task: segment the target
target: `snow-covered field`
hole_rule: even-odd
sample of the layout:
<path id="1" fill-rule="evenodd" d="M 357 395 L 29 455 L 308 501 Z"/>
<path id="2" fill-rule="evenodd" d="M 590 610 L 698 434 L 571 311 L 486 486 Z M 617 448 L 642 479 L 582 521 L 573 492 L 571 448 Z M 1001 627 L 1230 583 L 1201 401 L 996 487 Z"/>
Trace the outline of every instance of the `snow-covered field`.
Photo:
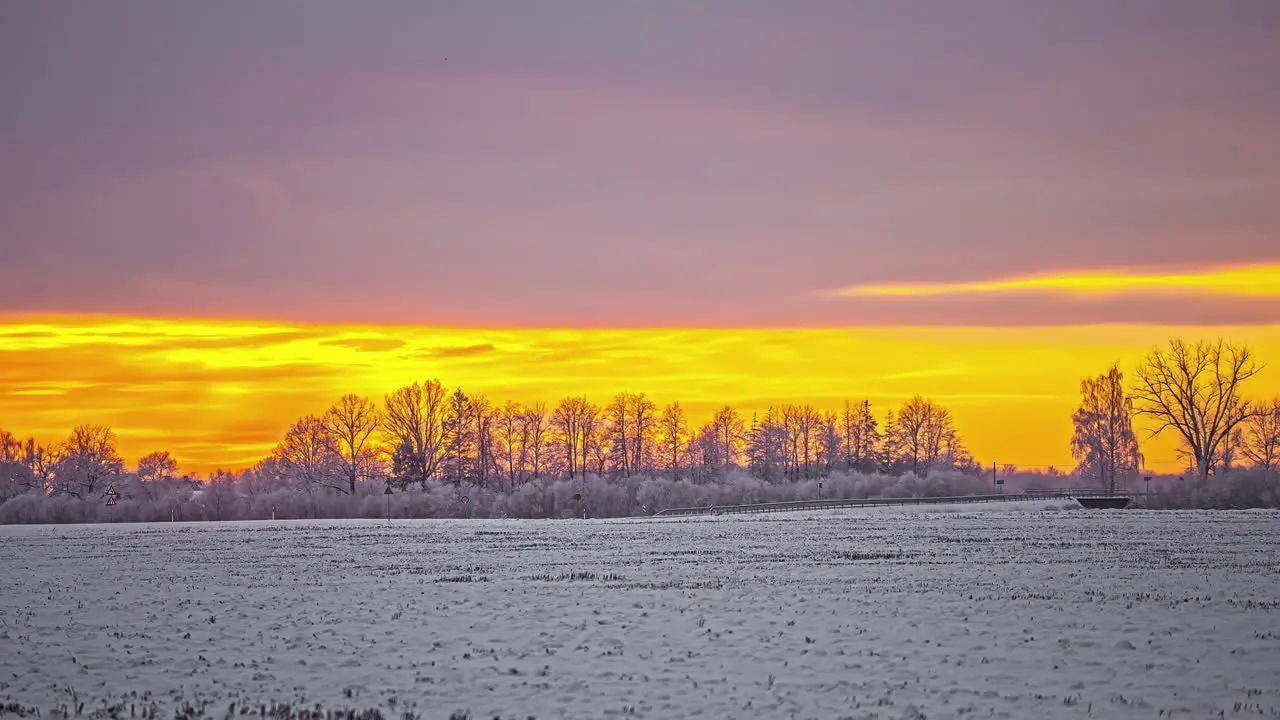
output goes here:
<path id="1" fill-rule="evenodd" d="M 1035 511 L 986 506 L 966 512 L 846 511 L 793 515 L 614 521 L 356 521 L 0 528 L 0 700 L 50 711 L 83 703 L 83 715 L 122 701 L 139 713 L 153 702 L 169 717 L 177 704 L 206 702 L 211 717 L 272 700 L 399 712 L 410 707 L 430 719 L 469 709 L 472 717 L 827 718 L 1280 717 L 1280 514 L 1270 512 Z"/>

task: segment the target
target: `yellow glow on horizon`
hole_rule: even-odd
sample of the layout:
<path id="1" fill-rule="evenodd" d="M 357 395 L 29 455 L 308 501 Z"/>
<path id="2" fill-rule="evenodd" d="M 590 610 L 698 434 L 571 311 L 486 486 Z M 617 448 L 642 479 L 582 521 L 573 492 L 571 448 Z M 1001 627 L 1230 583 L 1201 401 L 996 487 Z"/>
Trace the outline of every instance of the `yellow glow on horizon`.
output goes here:
<path id="1" fill-rule="evenodd" d="M 186 472 L 245 467 L 266 455 L 297 416 L 323 410 L 342 393 L 353 392 L 377 399 L 402 384 L 432 378 L 500 402 L 545 400 L 550 406 L 564 396 L 584 394 L 601 405 L 619 391 L 645 392 L 660 405 L 679 400 L 697 424 L 726 402 L 749 416 L 775 403 L 798 402 L 835 410 L 846 400 L 870 399 L 879 418 L 917 392 L 950 407 L 969 446 L 981 461 L 1070 468 L 1070 416 L 1077 403 L 1080 378 L 1099 373 L 1117 359 L 1127 374 L 1149 349 L 1175 335 L 1193 338 L 1218 336 L 1222 329 L 1127 326 L 1040 328 L 644 329 L 508 329 L 305 325 L 279 322 L 44 316 L 0 318 L 0 428 L 45 442 L 59 441 L 79 422 L 102 422 L 115 428 L 128 463 L 155 449 L 171 450 Z M 1230 328 L 1229 338 L 1252 346 L 1263 360 L 1280 358 L 1280 326 Z M 1173 437 L 1143 444 L 1151 468 L 1176 471 Z M 1280 372 L 1272 367 L 1251 383 L 1251 397 L 1280 396 Z"/>
<path id="2" fill-rule="evenodd" d="M 932 297 L 953 295 L 1030 293 L 1087 296 L 1160 295 L 1210 295 L 1244 297 L 1280 298 L 1280 264 L 1257 264 L 1228 266 L 1181 272 L 1149 272 L 1125 270 L 1105 270 L 1035 274 L 974 282 L 905 283 L 864 284 L 828 291 L 828 295 L 846 297 Z"/>

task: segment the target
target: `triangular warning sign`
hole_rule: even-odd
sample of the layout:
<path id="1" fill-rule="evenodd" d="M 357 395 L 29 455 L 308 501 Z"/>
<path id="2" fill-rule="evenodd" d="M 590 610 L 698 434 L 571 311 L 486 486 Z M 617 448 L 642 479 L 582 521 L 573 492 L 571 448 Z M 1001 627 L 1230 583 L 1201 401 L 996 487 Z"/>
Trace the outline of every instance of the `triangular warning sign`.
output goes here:
<path id="1" fill-rule="evenodd" d="M 116 505 L 116 497 L 113 495 L 108 497 L 106 504 L 108 507 Z"/>
<path id="2" fill-rule="evenodd" d="M 114 486 L 109 486 L 109 487 L 106 493 L 109 496 L 114 496 L 118 495 L 117 491 L 115 490 Z"/>

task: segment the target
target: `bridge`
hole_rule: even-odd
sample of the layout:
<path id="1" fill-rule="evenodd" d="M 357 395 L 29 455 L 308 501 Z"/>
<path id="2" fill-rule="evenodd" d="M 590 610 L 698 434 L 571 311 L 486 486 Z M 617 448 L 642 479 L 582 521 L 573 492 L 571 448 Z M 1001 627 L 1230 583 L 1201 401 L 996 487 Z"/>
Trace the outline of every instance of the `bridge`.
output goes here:
<path id="1" fill-rule="evenodd" d="M 1044 499 L 1074 499 L 1086 508 L 1126 508 L 1133 498 L 1144 494 L 1105 488 L 1086 488 L 1059 488 L 1008 493 L 959 496 L 812 500 L 702 507 L 668 508 L 652 513 L 656 517 L 784 512 L 853 508 L 971 503 L 1021 502 Z"/>

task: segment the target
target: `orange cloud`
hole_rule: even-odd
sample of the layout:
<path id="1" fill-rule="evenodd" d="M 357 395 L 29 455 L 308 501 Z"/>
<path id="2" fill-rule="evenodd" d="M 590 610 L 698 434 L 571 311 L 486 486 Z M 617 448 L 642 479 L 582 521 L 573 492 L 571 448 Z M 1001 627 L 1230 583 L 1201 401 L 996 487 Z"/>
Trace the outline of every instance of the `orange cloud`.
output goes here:
<path id="1" fill-rule="evenodd" d="M 1227 266 L 1180 271 L 1104 270 L 1034 274 L 974 282 L 904 283 L 863 284 L 827 291 L 827 295 L 845 297 L 929 297 L 986 294 L 1045 294 L 1090 297 L 1103 296 L 1107 297 L 1148 295 L 1182 296 L 1188 295 L 1263 298 L 1280 298 L 1280 263 Z"/>
<path id="2" fill-rule="evenodd" d="M 204 321 L 62 316 L 0 319 L 0 421 L 7 430 L 48 442 L 60 439 L 78 422 L 104 422 L 114 427 L 130 462 L 155 449 L 170 449 L 188 472 L 245 466 L 266 455 L 297 416 L 322 410 L 343 393 L 354 392 L 378 399 L 401 384 L 430 378 L 502 401 L 554 401 L 581 393 L 602 404 L 618 391 L 646 392 L 659 404 L 679 400 L 697 421 L 705 420 L 718 406 L 728 402 L 748 415 L 778 402 L 805 402 L 835 410 L 847 399 L 870 398 L 880 415 L 917 392 L 950 406 L 974 453 L 985 461 L 1069 467 L 1070 418 L 1082 376 L 1099 372 L 1118 359 L 1127 370 L 1151 347 L 1173 335 L 1216 336 L 1215 328 L 1173 328 L 1141 325 L 1050 328 L 663 329 L 528 329 L 310 325 L 255 321 Z M 1280 358 L 1280 325 L 1231 328 L 1232 339 L 1252 345 L 1263 358 Z M 1176 470 L 1173 441 L 1166 439 L 1143 448 L 1151 466 Z M 1251 391 L 1257 397 L 1280 395 L 1280 371 L 1271 368 L 1258 378 Z"/>

